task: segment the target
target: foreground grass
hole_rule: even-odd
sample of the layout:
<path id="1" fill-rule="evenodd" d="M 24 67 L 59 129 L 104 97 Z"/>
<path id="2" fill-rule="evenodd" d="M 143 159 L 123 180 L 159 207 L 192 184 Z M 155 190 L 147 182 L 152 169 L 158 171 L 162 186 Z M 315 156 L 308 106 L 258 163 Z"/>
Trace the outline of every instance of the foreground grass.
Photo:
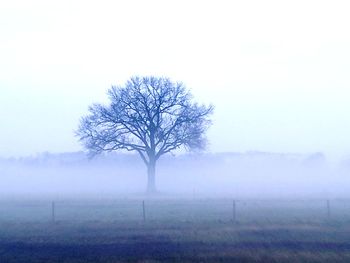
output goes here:
<path id="1" fill-rule="evenodd" d="M 35 222 L 0 222 L 0 262 L 136 262 L 282 262 L 350 262 L 350 222 L 300 222 L 280 224 L 270 222 L 258 223 L 237 223 L 218 221 L 207 222 L 173 221 L 151 221 L 145 222 L 133 221 L 129 222 L 121 221 L 110 222 L 90 221 L 79 222 L 69 221 L 59 221 L 55 223 Z"/>

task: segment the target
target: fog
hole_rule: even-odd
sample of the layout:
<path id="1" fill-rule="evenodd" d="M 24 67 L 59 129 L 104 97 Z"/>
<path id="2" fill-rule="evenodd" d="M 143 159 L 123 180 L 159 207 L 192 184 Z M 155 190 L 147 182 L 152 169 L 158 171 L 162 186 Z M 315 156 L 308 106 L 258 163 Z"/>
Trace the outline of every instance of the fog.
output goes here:
<path id="1" fill-rule="evenodd" d="M 40 0 L 30 1 L 15 0 L 0 2 L 0 158 L 0 195 L 7 196 L 29 195 L 48 195 L 58 198 L 66 196 L 118 196 L 144 193 L 147 181 L 146 168 L 138 156 L 121 153 L 111 153 L 89 160 L 75 134 L 81 117 L 87 114 L 88 105 L 107 102 L 106 90 L 113 85 L 120 85 L 132 75 L 147 75 L 166 76 L 175 81 L 182 81 L 192 92 L 196 101 L 214 105 L 213 124 L 208 131 L 208 147 L 204 153 L 185 153 L 163 156 L 157 165 L 156 183 L 160 194 L 192 197 L 219 196 L 242 198 L 347 197 L 350 152 L 349 87 L 350 36 L 347 32 L 350 21 L 348 1 L 234 1 L 136 1 L 61 1 L 54 3 Z"/>
<path id="2" fill-rule="evenodd" d="M 350 262 L 350 33 L 350 0 L 178 0 L 174 1 L 156 0 L 0 0 L 0 262 L 312 262 Z"/>
<path id="3" fill-rule="evenodd" d="M 314 153 L 310 155 L 257 152 L 248 152 L 244 153 L 198 154 L 194 153 L 164 156 L 159 162 L 157 168 L 156 182 L 159 193 L 155 197 L 162 198 L 218 198 L 255 199 L 274 199 L 278 198 L 291 199 L 349 198 L 348 186 L 350 182 L 348 175 L 350 170 L 350 160 L 345 160 L 335 165 L 330 165 L 322 153 Z M 146 168 L 138 155 L 118 153 L 105 154 L 90 160 L 85 153 L 81 152 L 56 154 L 45 153 L 31 157 L 6 159 L 2 159 L 0 163 L 1 182 L 0 191 L 2 197 L 10 198 L 29 197 L 39 197 L 52 198 L 56 200 L 70 198 L 118 198 L 125 197 L 132 198 L 145 196 L 147 180 Z"/>
<path id="4" fill-rule="evenodd" d="M 208 133 L 211 152 L 244 152 L 249 151 L 310 153 L 315 152 L 324 152 L 330 160 L 339 160 L 349 155 L 350 136 L 349 106 L 349 50 L 350 36 L 347 32 L 350 22 L 348 1 L 244 1 L 175 1 L 170 3 L 162 1 L 89 1 L 61 1 L 54 3 L 41 0 L 30 1 L 16 0 L 0 2 L 0 107 L 1 111 L 0 156 L 7 157 L 27 156 L 42 152 L 73 152 L 82 150 L 73 133 L 90 104 L 106 100 L 106 90 L 112 85 L 122 84 L 132 75 L 159 75 L 169 77 L 175 81 L 183 81 L 199 102 L 215 104 L 216 109 L 213 117 L 214 123 Z"/>

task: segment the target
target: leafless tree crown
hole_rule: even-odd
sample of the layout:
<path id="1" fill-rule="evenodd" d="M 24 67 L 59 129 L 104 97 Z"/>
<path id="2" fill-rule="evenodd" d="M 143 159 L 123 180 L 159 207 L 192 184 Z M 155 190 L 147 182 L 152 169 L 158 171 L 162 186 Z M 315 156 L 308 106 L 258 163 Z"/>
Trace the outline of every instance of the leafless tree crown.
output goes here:
<path id="1" fill-rule="evenodd" d="M 192 102 L 192 96 L 182 83 L 174 83 L 169 78 L 147 77 L 133 77 L 123 86 L 118 87 L 114 86 L 108 91 L 110 105 L 95 104 L 89 108 L 90 115 L 82 118 L 77 134 L 87 149 L 94 154 L 104 151 L 111 151 L 121 149 L 138 152 L 147 165 L 151 160 L 157 161 L 160 156 L 183 146 L 189 149 L 202 149 L 206 145 L 205 132 L 211 123 L 209 117 L 213 111 L 213 107 L 202 105 Z"/>

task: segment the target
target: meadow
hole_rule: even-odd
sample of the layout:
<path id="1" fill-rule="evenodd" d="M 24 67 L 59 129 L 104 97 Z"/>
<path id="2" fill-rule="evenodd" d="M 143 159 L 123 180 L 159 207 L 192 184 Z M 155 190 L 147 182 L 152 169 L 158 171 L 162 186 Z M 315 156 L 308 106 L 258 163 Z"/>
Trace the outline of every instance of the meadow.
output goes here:
<path id="1" fill-rule="evenodd" d="M 346 200 L 304 200 L 235 200 L 235 207 L 232 199 L 207 199 L 203 198 L 181 199 L 166 198 L 162 199 L 121 198 L 117 199 L 64 199 L 54 201 L 54 212 L 51 199 L 34 199 L 0 200 L 0 262 L 350 262 L 350 203 Z M 145 204 L 143 214 L 143 200 Z"/>

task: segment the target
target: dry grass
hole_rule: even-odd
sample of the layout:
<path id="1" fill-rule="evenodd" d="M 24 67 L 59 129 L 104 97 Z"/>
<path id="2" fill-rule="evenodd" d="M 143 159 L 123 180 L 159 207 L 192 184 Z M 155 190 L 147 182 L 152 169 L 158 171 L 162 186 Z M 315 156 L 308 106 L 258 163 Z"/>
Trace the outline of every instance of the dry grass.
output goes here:
<path id="1" fill-rule="evenodd" d="M 280 225 L 262 224 L 258 225 L 248 224 L 235 225 L 229 222 L 164 223 L 155 221 L 143 223 L 139 222 L 95 222 L 59 222 L 55 224 L 45 223 L 0 223 L 0 262 L 124 262 L 270 262 L 350 262 L 350 223 L 345 223 L 333 225 L 328 223 L 322 224 Z"/>
<path id="2" fill-rule="evenodd" d="M 344 203 L 333 205 L 332 219 L 325 218 L 324 202 L 305 203 L 307 204 L 278 202 L 274 203 L 260 202 L 256 205 L 242 203 L 237 206 L 238 221 L 232 224 L 232 200 L 168 201 L 150 201 L 146 203 L 147 221 L 142 223 L 142 212 L 139 200 L 118 200 L 106 202 L 84 203 L 61 202 L 57 204 L 56 224 L 51 222 L 51 210 L 50 202 L 33 202 L 26 205 L 18 202 L 17 207 L 12 203 L 2 202 L 0 206 L 0 263 L 21 262 L 25 263 L 42 262 L 245 262 L 276 262 L 280 263 L 303 262 L 350 262 L 350 222 L 349 211 Z"/>

